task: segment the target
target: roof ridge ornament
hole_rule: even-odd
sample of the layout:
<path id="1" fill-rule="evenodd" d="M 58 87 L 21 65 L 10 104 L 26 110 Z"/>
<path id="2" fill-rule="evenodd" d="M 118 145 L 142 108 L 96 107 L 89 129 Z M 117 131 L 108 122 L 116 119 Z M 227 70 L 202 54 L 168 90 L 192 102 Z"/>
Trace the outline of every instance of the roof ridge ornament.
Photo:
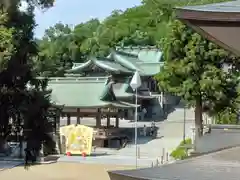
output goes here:
<path id="1" fill-rule="evenodd" d="M 117 100 L 113 90 L 113 84 L 115 83 L 112 78 L 113 77 L 109 77 L 105 83 L 105 87 L 103 92 L 101 96 L 100 95 L 100 100 L 105 101 L 115 101 Z"/>

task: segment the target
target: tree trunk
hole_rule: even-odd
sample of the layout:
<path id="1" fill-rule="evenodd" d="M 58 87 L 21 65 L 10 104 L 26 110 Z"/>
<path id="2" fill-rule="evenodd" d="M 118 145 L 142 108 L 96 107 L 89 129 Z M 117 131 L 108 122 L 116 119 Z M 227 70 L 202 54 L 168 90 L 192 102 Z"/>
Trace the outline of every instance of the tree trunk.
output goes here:
<path id="1" fill-rule="evenodd" d="M 5 144 L 6 142 L 4 137 L 2 136 L 0 136 L 0 153 L 5 153 Z"/>
<path id="2" fill-rule="evenodd" d="M 202 100 L 203 99 L 199 98 L 196 100 L 195 113 L 195 133 L 194 148 L 195 152 L 197 150 L 197 146 L 196 148 L 198 140 L 203 134 L 203 126 L 202 111 Z"/>
<path id="3" fill-rule="evenodd" d="M 17 134 L 18 138 L 17 136 L 19 143 L 19 158 L 22 158 L 23 152 L 23 141 L 22 143 L 23 139 L 22 136 L 23 136 L 21 123 L 21 119 L 19 113 L 16 118 L 17 118 Z"/>

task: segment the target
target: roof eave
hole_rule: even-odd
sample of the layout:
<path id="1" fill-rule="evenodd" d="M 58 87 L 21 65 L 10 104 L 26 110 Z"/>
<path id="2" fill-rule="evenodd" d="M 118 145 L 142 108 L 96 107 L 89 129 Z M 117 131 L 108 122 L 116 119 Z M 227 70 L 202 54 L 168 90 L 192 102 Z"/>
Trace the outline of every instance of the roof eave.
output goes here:
<path id="1" fill-rule="evenodd" d="M 193 9 L 186 8 L 182 7 L 177 7 L 175 8 L 176 16 L 179 19 L 190 20 L 207 21 L 211 21 L 228 22 L 240 22 L 240 12 L 230 12 L 212 11 L 204 11 Z"/>
<path id="2" fill-rule="evenodd" d="M 78 105 L 64 105 L 64 107 L 69 108 L 75 108 L 73 109 L 78 108 L 82 109 L 93 108 L 104 108 L 109 106 L 109 104 L 104 104 L 102 105 L 94 105 L 90 106 L 88 105 L 86 106 L 82 105 L 76 106 Z"/>
<path id="3" fill-rule="evenodd" d="M 81 65 L 65 71 L 67 72 L 65 73 L 75 73 L 82 70 L 82 69 L 86 68 L 92 64 L 93 62 L 90 60 L 88 60 L 88 61 L 82 64 Z"/>
<path id="4" fill-rule="evenodd" d="M 186 9 L 182 8 L 175 8 L 176 10 L 176 17 L 189 27 L 191 28 L 201 35 L 205 38 L 211 41 L 225 49 L 229 51 L 238 56 L 240 55 L 240 52 L 236 49 L 222 42 L 211 35 L 207 32 L 203 30 L 200 26 L 206 24 L 213 23 L 217 24 L 226 23 L 233 23 L 238 24 L 239 21 L 240 23 L 240 12 L 233 12 L 235 13 L 229 12 L 211 12 L 199 11 Z"/>
<path id="5" fill-rule="evenodd" d="M 105 64 L 99 60 L 95 60 L 95 63 L 99 68 L 104 69 L 111 72 L 118 74 L 123 73 L 132 73 L 132 72 L 126 69 L 123 69 L 124 67 L 122 69 L 118 69 Z"/>

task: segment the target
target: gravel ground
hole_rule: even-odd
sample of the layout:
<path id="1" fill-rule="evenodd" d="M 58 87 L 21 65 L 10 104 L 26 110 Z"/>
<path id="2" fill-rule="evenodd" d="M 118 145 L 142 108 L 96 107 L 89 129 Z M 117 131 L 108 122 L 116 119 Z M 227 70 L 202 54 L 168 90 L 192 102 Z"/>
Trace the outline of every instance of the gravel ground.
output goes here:
<path id="1" fill-rule="evenodd" d="M 23 166 L 16 167 L 12 169 L 8 169 L 0 172 L 0 179 L 5 180 L 17 180 L 15 179 L 22 180 L 76 180 L 109 180 L 109 178 L 107 172 L 109 170 L 117 170 L 132 169 L 135 167 L 127 166 L 104 165 L 91 164 L 69 163 L 63 163 L 59 162 L 59 163 L 32 166 L 28 170 L 24 170 Z"/>

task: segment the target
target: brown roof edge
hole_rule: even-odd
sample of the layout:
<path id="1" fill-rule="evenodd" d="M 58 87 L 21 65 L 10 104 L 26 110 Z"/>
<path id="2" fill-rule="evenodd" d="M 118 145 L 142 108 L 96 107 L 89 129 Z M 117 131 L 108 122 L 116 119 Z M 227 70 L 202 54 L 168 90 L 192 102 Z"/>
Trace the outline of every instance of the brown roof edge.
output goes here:
<path id="1" fill-rule="evenodd" d="M 176 16 L 179 19 L 190 20 L 194 20 L 211 21 L 229 22 L 240 22 L 240 13 L 238 12 L 217 12 L 205 11 L 201 11 L 186 9 L 178 7 L 175 8 Z"/>
<path id="2" fill-rule="evenodd" d="M 199 20 L 192 20 L 181 18 L 179 18 L 181 21 L 189 27 L 191 28 L 201 35 L 205 38 L 214 43 L 218 45 L 226 50 L 230 51 L 231 52 L 237 56 L 240 56 L 240 52 L 239 52 L 235 49 L 232 48 L 226 44 L 222 42 L 206 32 L 201 29 L 199 25 L 201 25 L 198 23 L 204 24 L 202 23 L 210 22 L 208 21 L 204 21 L 206 22 Z M 221 22 L 220 20 L 219 22 Z"/>

